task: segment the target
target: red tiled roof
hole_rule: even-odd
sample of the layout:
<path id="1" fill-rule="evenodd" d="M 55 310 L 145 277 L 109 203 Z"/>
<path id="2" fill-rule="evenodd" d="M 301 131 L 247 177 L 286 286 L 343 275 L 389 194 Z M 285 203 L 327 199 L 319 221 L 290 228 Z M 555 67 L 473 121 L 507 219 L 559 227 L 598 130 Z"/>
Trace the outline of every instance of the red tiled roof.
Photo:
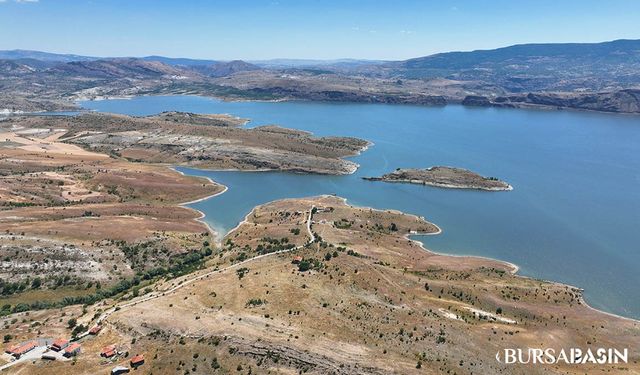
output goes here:
<path id="1" fill-rule="evenodd" d="M 101 352 L 101 356 L 106 357 L 110 357 L 114 355 L 115 355 L 115 353 L 116 345 L 111 345 L 104 347 Z"/>
<path id="2" fill-rule="evenodd" d="M 16 347 L 14 347 L 11 353 L 16 355 L 20 355 L 25 353 L 31 350 L 37 346 L 37 342 L 35 341 L 31 341 Z"/>
<path id="3" fill-rule="evenodd" d="M 132 357 L 130 361 L 132 365 L 133 365 L 144 362 L 144 356 L 140 354 L 133 357 Z"/>
<path id="4" fill-rule="evenodd" d="M 81 345 L 77 343 L 72 343 L 72 344 L 68 346 L 65 350 L 65 353 L 67 353 L 71 354 L 77 350 L 81 347 Z"/>
<path id="5" fill-rule="evenodd" d="M 65 339 L 61 338 L 56 340 L 52 343 L 52 347 L 53 346 L 60 348 L 61 348 L 69 343 L 69 341 Z"/>
<path id="6" fill-rule="evenodd" d="M 102 327 L 98 325 L 94 326 L 94 327 L 90 329 L 89 333 L 92 334 L 96 334 L 100 331 Z"/>

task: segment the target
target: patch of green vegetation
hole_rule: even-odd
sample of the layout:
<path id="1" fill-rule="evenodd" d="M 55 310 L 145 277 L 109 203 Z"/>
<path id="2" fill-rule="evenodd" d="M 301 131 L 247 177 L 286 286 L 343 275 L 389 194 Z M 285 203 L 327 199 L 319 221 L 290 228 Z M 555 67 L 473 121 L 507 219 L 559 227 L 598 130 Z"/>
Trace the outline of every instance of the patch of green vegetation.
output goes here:
<path id="1" fill-rule="evenodd" d="M 352 225 L 354 223 L 344 218 L 342 218 L 339 220 L 334 222 L 334 226 L 339 229 L 350 229 Z"/>
<path id="2" fill-rule="evenodd" d="M 260 254 L 266 254 L 284 250 L 288 250 L 294 248 L 295 246 L 294 244 L 290 243 L 288 237 L 281 238 L 280 240 L 267 237 L 263 237 L 260 241 L 266 244 L 260 244 L 256 247 L 256 251 Z"/>
<path id="3" fill-rule="evenodd" d="M 247 301 L 246 306 L 249 307 L 253 307 L 260 306 L 267 303 L 267 301 L 262 299 L 256 298 L 258 299 L 251 299 Z"/>
<path id="4" fill-rule="evenodd" d="M 32 310 L 39 310 L 51 308 L 57 308 L 72 305 L 90 305 L 107 298 L 112 298 L 120 296 L 138 286 L 143 282 L 148 283 L 161 277 L 173 278 L 181 276 L 192 272 L 203 267 L 206 259 L 212 254 L 212 250 L 208 247 L 202 250 L 179 255 L 174 257 L 172 263 L 166 267 L 159 267 L 140 272 L 131 279 L 122 280 L 109 288 L 96 287 L 94 293 L 71 296 L 67 296 L 60 300 L 54 301 L 46 301 L 38 300 L 30 303 L 24 302 L 20 302 L 13 305 L 9 304 L 5 304 L 0 311 L 0 316 L 5 316 L 14 313 Z"/>
<path id="5" fill-rule="evenodd" d="M 319 270 L 323 268 L 324 264 L 320 261 L 316 259 L 304 259 L 298 263 L 298 270 L 301 272 L 305 272 L 311 270 Z"/>
<path id="6" fill-rule="evenodd" d="M 245 274 L 249 272 L 249 269 L 245 267 L 243 267 L 236 270 L 236 274 L 237 274 L 239 280 L 241 280 L 245 275 Z"/>

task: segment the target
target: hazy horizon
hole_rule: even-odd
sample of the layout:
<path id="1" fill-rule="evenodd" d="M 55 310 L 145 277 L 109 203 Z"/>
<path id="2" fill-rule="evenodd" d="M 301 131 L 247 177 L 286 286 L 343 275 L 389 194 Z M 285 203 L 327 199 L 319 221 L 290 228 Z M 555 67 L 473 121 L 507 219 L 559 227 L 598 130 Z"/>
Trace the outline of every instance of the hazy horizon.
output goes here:
<path id="1" fill-rule="evenodd" d="M 284 0 L 243 2 L 190 0 L 178 3 L 167 0 L 149 1 L 102 0 L 82 1 L 60 0 L 0 0 L 0 34 L 13 36 L 0 40 L 0 50 L 20 49 L 99 57 L 122 56 L 140 57 L 154 55 L 219 60 L 248 60 L 295 59 L 332 60 L 348 58 L 362 60 L 400 60 L 442 52 L 493 49 L 517 44 L 540 43 L 592 43 L 620 39 L 638 39 L 637 16 L 640 12 L 640 2 L 617 0 L 604 3 L 593 0 L 561 2 L 546 0 L 528 4 L 500 0 L 485 4 L 467 0 L 432 3 L 410 0 L 382 4 L 359 0 L 317 2 Z"/>
<path id="2" fill-rule="evenodd" d="M 241 60 L 251 62 L 255 62 L 284 61 L 288 60 L 295 61 L 353 61 L 399 61 L 392 59 L 356 58 L 347 56 L 334 58 L 314 58 L 282 57 L 277 57 L 262 59 L 249 59 L 229 58 L 225 59 L 213 57 L 207 57 L 199 58 L 190 56 L 174 55 L 176 56 L 159 54 L 139 55 L 102 56 L 96 55 L 89 55 L 73 52 L 64 52 L 44 50 L 37 50 L 17 48 L 11 49 L 0 49 L 0 51 L 14 51 L 33 52 L 64 55 L 71 55 L 101 59 L 118 58 L 133 58 L 160 57 L 178 59 L 207 60 L 222 61 L 228 61 Z M 526 44 L 594 44 L 610 42 L 621 40 L 640 40 L 640 38 L 622 38 L 618 39 L 587 42 L 574 42 L 570 41 L 562 42 L 543 42 L 521 43 L 514 44 L 485 49 L 460 50 L 440 51 L 425 55 L 421 55 L 409 57 L 408 59 L 427 56 L 436 54 L 456 52 L 470 52 L 484 50 L 491 50 Z"/>

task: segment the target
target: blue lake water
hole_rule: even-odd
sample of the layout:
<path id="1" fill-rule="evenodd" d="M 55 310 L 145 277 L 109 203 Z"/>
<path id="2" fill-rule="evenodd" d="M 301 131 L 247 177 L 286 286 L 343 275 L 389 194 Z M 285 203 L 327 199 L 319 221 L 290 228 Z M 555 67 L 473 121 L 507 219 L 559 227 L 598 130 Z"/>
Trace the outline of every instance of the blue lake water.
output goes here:
<path id="1" fill-rule="evenodd" d="M 594 307 L 626 316 L 640 318 L 640 117 L 599 113 L 473 108 L 459 106 L 433 107 L 401 105 L 292 102 L 226 102 L 200 97 L 178 96 L 174 97 L 141 97 L 130 100 L 109 100 L 80 103 L 85 107 L 105 112 L 144 115 L 170 110 L 204 113 L 227 113 L 252 119 L 248 126 L 275 124 L 310 131 L 317 135 L 343 135 L 364 138 L 376 144 L 361 155 L 350 158 L 361 165 L 355 174 L 347 176 L 304 175 L 276 172 L 222 172 L 178 168 L 188 174 L 206 176 L 230 187 L 225 194 L 192 205 L 205 213 L 208 223 L 223 232 L 235 226 L 255 205 L 281 198 L 333 193 L 347 198 L 351 204 L 400 210 L 422 216 L 443 228 L 442 235 L 417 238 L 433 251 L 462 255 L 479 255 L 518 263 L 522 275 L 563 282 L 584 288 L 587 301 Z M 428 167 L 435 165 L 447 165 L 467 168 L 484 175 L 499 177 L 515 187 L 512 192 L 488 192 L 441 189 L 423 186 L 363 181 L 361 176 L 377 176 L 399 167 Z"/>

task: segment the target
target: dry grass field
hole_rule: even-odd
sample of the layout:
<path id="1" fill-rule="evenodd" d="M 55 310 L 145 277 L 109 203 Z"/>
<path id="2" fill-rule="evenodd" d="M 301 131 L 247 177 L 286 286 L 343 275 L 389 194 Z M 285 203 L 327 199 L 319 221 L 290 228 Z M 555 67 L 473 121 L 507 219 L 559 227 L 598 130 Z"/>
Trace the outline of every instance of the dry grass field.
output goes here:
<path id="1" fill-rule="evenodd" d="M 610 316 L 586 307 L 577 288 L 516 276 L 512 265 L 480 258 L 442 256 L 426 251 L 406 236 L 412 232 L 437 233 L 439 228 L 420 218 L 402 213 L 347 206 L 343 200 L 332 196 L 279 201 L 257 207 L 238 228 L 227 236 L 225 245 L 208 269 L 155 285 L 152 292 L 119 306 L 105 321 L 106 329 L 94 339 L 86 339 L 85 350 L 71 368 L 69 363 L 38 363 L 20 365 L 18 373 L 96 373 L 126 362 L 125 358 L 105 365 L 97 355 L 100 347 L 114 342 L 131 354 L 144 353 L 148 361 L 137 372 L 151 374 L 267 373 L 406 374 L 528 374 L 637 373 L 640 369 L 637 354 L 631 349 L 628 365 L 536 366 L 502 365 L 495 360 L 495 352 L 506 347 L 596 347 L 635 348 L 640 342 L 640 323 Z M 288 251 L 281 251 L 283 242 L 304 245 L 309 239 L 304 219 L 313 210 L 311 229 L 316 239 L 312 244 Z M 82 319 L 90 320 L 94 311 L 107 305 L 92 306 Z M 65 310 L 48 312 L 58 318 Z M 253 260 L 258 254 L 271 254 Z"/>
<path id="2" fill-rule="evenodd" d="M 176 256 L 200 250 L 209 236 L 209 229 L 198 220 L 200 213 L 177 204 L 221 192 L 224 187 L 203 179 L 184 176 L 164 166 L 137 164 L 88 151 L 59 140 L 66 132 L 58 128 L 37 129 L 5 126 L 0 139 L 8 140 L 0 144 L 0 274 L 2 294 L 0 303 L 15 311 L 17 305 L 59 301 L 65 297 L 96 293 L 96 286 L 109 287 L 151 268 L 170 264 Z"/>
<path id="3" fill-rule="evenodd" d="M 400 212 L 349 206 L 342 198 L 328 196 L 281 200 L 258 206 L 217 246 L 196 211 L 180 206 L 184 202 L 222 192 L 224 187 L 207 180 L 185 176 L 163 165 L 135 162 L 109 151 L 109 156 L 68 142 L 90 134 L 70 123 L 63 135 L 61 122 L 49 128 L 24 126 L 2 124 L 5 141 L 0 144 L 0 277 L 2 314 L 0 332 L 7 345 L 37 339 L 76 336 L 98 323 L 104 327 L 100 333 L 79 338 L 83 350 L 74 360 L 49 362 L 38 359 L 18 363 L 9 370 L 17 374 L 84 374 L 107 373 L 117 365 L 126 365 L 135 354 L 144 354 L 146 363 L 134 372 L 142 374 L 209 374 L 213 373 L 320 374 L 536 374 L 639 373 L 638 354 L 633 351 L 640 343 L 640 323 L 608 315 L 585 306 L 579 288 L 517 276 L 514 265 L 484 258 L 444 256 L 430 252 L 409 237 L 412 233 L 437 234 L 441 229 L 422 218 Z M 494 355 L 503 348 L 631 348 L 628 365 L 548 365 L 533 367 L 499 364 Z M 308 135 L 275 127 L 256 130 L 281 143 Z M 220 118 L 190 119 L 192 127 L 211 126 L 220 131 L 238 130 L 236 126 L 210 125 Z M 302 143 L 322 154 L 335 147 L 313 138 Z M 116 345 L 119 355 L 109 360 L 98 355 L 108 345 Z M 184 115 L 168 113 L 163 121 L 183 120 Z M 123 118 L 123 126 L 134 126 L 139 120 Z"/>

